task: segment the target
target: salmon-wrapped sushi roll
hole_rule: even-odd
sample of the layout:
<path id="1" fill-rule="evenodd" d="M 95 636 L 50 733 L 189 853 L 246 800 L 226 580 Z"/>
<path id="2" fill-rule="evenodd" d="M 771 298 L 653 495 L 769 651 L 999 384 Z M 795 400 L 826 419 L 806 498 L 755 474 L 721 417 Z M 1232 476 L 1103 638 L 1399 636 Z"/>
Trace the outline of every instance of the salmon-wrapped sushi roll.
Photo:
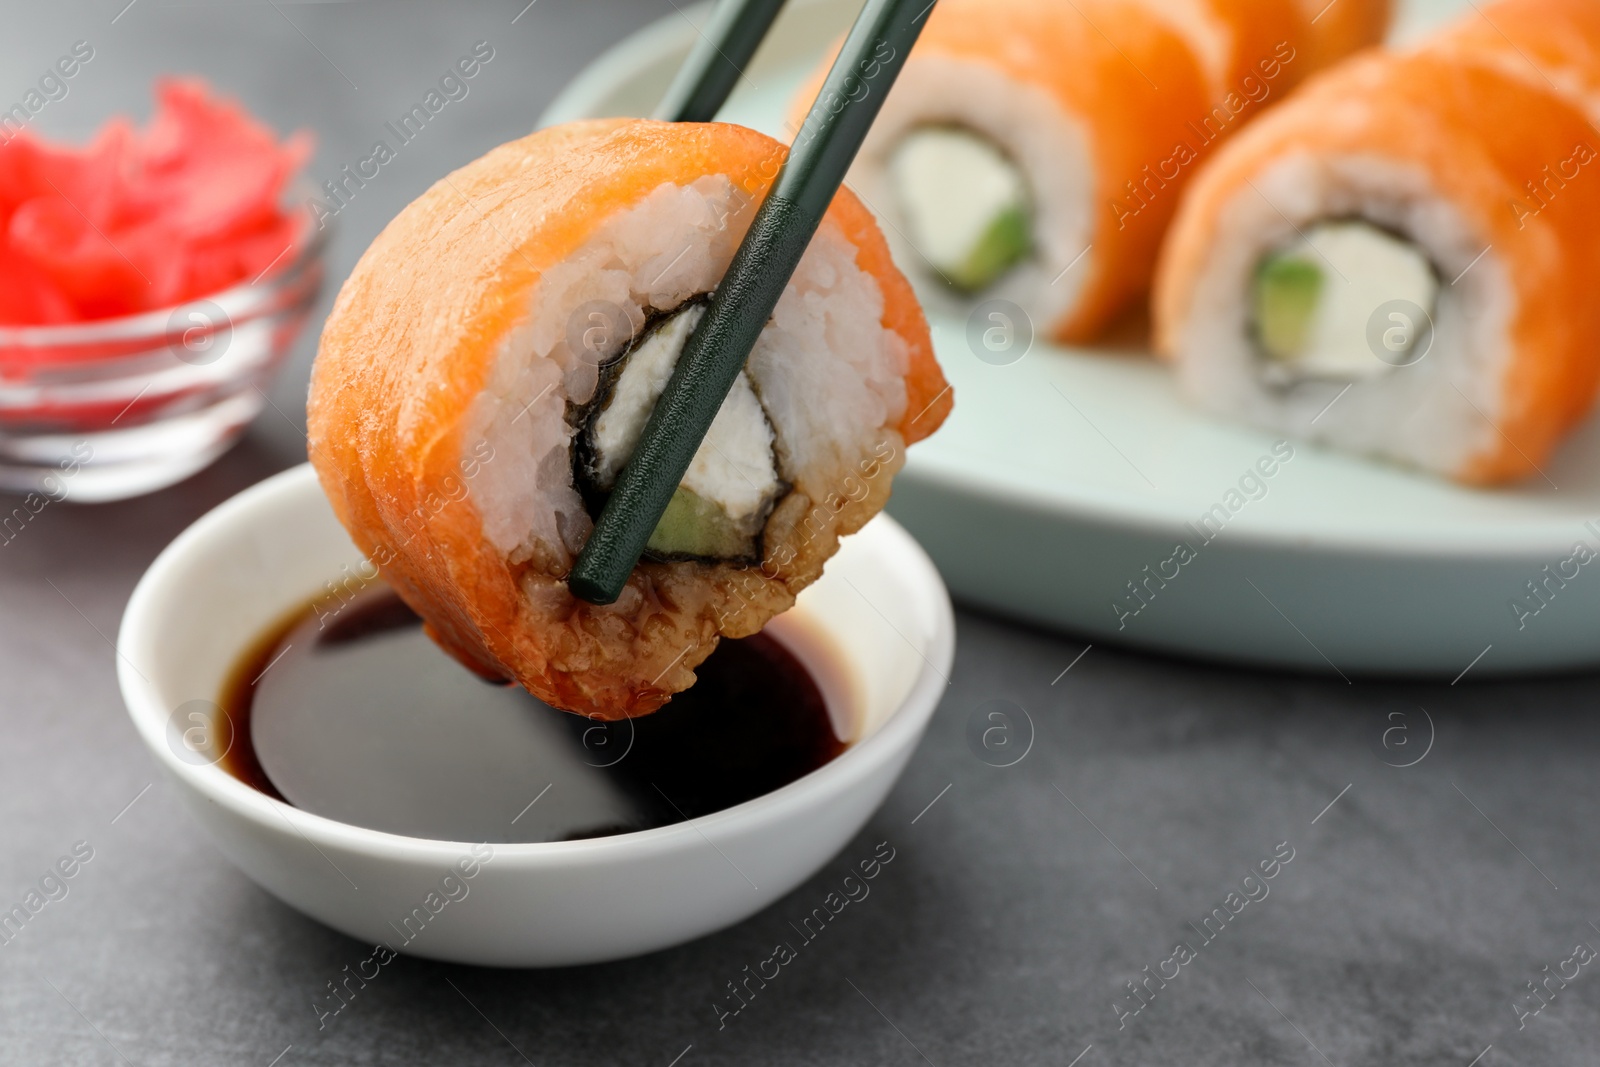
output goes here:
<path id="1" fill-rule="evenodd" d="M 554 706 L 604 719 L 650 713 L 694 681 L 694 669 L 725 636 L 752 634 L 818 576 L 839 542 L 881 509 L 908 444 L 935 430 L 952 406 L 921 311 L 870 215 L 848 191 L 837 196 L 618 602 L 600 607 L 572 598 L 563 582 L 681 351 L 782 162 L 784 147 L 763 135 L 731 125 L 599 120 L 545 130 L 502 146 L 437 183 L 391 222 L 356 265 L 328 320 L 314 368 L 309 403 L 310 456 L 337 513 L 354 538 L 447 650 L 484 675 L 514 680 Z"/>
<path id="2" fill-rule="evenodd" d="M 1600 380 L 1600 320 L 1591 291 L 1600 270 L 1600 177 L 1593 175 L 1600 138 L 1586 117 L 1583 98 L 1534 66 L 1535 57 L 1507 38 L 1540 34 L 1537 20 L 1565 12 L 1565 30 L 1545 36 L 1554 47 L 1564 33 L 1588 33 L 1559 50 L 1570 57 L 1600 44 L 1594 0 L 1512 0 L 1483 10 L 1505 33 L 1457 28 L 1407 54 L 1373 54 L 1324 75 L 1221 150 L 1194 183 L 1166 246 L 1154 303 L 1158 345 L 1176 364 L 1183 389 L 1202 405 L 1282 433 L 1387 458 L 1468 483 L 1496 483 L 1534 473 L 1563 435 L 1590 407 Z"/>
<path id="3" fill-rule="evenodd" d="M 850 184 L 885 222 L 898 259 L 910 273 L 933 280 L 922 292 L 960 314 L 967 299 L 1005 298 L 1025 309 L 1040 332 L 1064 341 L 1091 340 L 1147 291 L 1161 239 L 1188 180 L 1212 145 L 1242 128 L 1347 42 L 1318 36 L 1319 27 L 1333 27 L 1331 12 L 1314 26 L 1300 0 L 940 0 L 849 173 Z M 821 82 L 821 72 L 796 98 L 796 125 Z M 1354 10 L 1387 12 L 1386 0 L 1339 0 Z"/>

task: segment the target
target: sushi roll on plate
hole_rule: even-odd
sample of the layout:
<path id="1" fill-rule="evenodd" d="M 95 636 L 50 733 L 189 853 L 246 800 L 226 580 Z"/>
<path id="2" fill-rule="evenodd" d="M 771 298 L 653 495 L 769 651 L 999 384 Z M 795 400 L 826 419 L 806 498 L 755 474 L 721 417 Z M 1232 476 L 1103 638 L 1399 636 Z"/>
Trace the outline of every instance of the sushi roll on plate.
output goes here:
<path id="1" fill-rule="evenodd" d="M 694 682 L 694 669 L 723 637 L 753 634 L 820 574 L 839 541 L 881 510 L 908 446 L 938 428 L 954 402 L 932 353 L 926 320 L 869 213 L 848 190 L 838 194 L 617 603 L 598 607 L 573 598 L 564 580 L 686 341 L 782 162 L 783 145 L 740 126 L 617 119 L 567 123 L 504 145 L 438 182 L 392 221 L 357 264 L 330 314 L 313 371 L 309 408 L 310 457 L 337 513 L 359 544 L 447 650 L 485 676 L 514 680 L 551 705 L 603 719 L 646 714 Z"/>
<path id="2" fill-rule="evenodd" d="M 1600 164 L 1600 140 L 1585 108 L 1594 101 L 1548 76 L 1507 35 L 1485 31 L 1474 13 L 1463 28 L 1408 53 L 1366 56 L 1323 76 L 1221 150 L 1192 188 L 1166 246 L 1154 303 L 1158 343 L 1175 364 L 1184 392 L 1204 406 L 1281 433 L 1395 461 L 1468 483 L 1487 484 L 1533 476 L 1565 433 L 1590 410 L 1600 380 L 1600 316 L 1590 291 L 1600 271 L 1600 184 L 1585 172 Z M 1587 0 L 1510 0 L 1486 9 L 1483 22 L 1567 42 L 1569 54 L 1600 45 L 1600 7 Z M 1547 20 L 1566 15 L 1561 35 Z"/>
<path id="3" fill-rule="evenodd" d="M 1066 342 L 1092 341 L 1140 300 L 1149 285 L 1159 243 L 1191 177 L 1215 146 L 1252 122 L 1312 71 L 1381 36 L 1389 17 L 1387 0 L 1339 0 L 1343 10 L 1319 17 L 1301 0 L 940 0 L 849 176 L 852 186 L 885 221 L 901 265 L 935 284 L 922 287 L 927 298 L 958 314 L 966 301 L 1000 297 L 1025 309 L 1039 333 Z M 821 69 L 792 99 L 789 122 L 797 125 L 821 81 Z"/>

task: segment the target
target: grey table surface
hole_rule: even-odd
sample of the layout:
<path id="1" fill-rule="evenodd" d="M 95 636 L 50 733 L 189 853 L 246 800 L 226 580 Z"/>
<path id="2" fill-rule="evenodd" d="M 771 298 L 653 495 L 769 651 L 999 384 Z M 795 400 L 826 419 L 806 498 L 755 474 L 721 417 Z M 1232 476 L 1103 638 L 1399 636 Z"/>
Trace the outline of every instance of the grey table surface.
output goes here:
<path id="1" fill-rule="evenodd" d="M 1578 676 L 1513 683 L 1394 684 L 1225 670 L 1098 647 L 963 611 L 954 679 L 922 746 L 886 805 L 835 863 L 774 907 L 718 935 L 638 960 L 552 972 L 481 970 L 402 958 L 321 1029 L 313 1000 L 368 948 L 302 917 L 251 884 L 202 838 L 141 748 L 118 697 L 110 642 L 133 583 L 163 545 L 209 506 L 303 456 L 300 415 L 314 338 L 305 337 L 251 436 L 214 467 L 176 488 L 126 504 L 48 507 L 0 555 L 0 903 L 9 908 L 79 841 L 94 851 L 67 891 L 0 950 L 0 1063 L 36 1065 L 537 1063 L 658 1065 L 719 1063 L 1339 1065 L 1581 1064 L 1600 1060 L 1600 982 L 1582 962 L 1600 942 L 1600 858 L 1588 839 L 1600 801 L 1596 679 Z M 651 18 L 677 17 L 675 0 L 458 4 L 71 2 L 6 4 L 0 24 L 0 102 L 10 103 L 78 39 L 92 42 L 95 58 L 37 120 L 46 132 L 81 136 L 113 108 L 148 110 L 145 86 L 159 71 L 199 71 L 279 126 L 315 129 L 318 179 L 365 154 L 381 127 L 479 39 L 496 55 L 462 100 L 342 212 L 330 269 L 340 279 L 385 220 L 441 173 L 524 131 L 552 95 L 600 50 Z M 727 983 L 769 951 L 855 861 L 886 839 L 898 853 L 870 894 L 741 1012 L 718 1023 Z M 1035 736 L 1024 760 L 1004 769 L 981 762 L 965 742 L 969 717 L 995 698 L 1025 707 Z M 1179 975 L 1136 1000 L 1126 983 L 1175 968 Z M 1260 861 L 1293 851 L 1270 882 L 1245 882 Z M 1169 964 L 1180 941 L 1193 958 Z"/>

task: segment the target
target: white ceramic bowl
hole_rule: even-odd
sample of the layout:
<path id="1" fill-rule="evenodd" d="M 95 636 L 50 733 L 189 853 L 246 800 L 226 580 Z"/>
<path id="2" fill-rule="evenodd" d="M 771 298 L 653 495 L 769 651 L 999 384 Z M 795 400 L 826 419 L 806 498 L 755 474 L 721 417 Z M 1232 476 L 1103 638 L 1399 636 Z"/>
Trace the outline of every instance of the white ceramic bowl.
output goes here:
<path id="1" fill-rule="evenodd" d="M 232 663 L 255 637 L 361 558 L 328 507 L 309 465 L 278 475 L 236 496 L 200 519 L 160 555 L 138 585 L 126 610 L 118 641 L 120 683 L 129 711 L 142 738 L 221 851 L 255 881 L 293 907 L 349 935 L 420 956 L 492 966 L 554 966 L 602 961 L 661 949 L 736 923 L 783 896 L 828 862 L 878 807 L 912 753 L 946 685 L 953 655 L 954 627 L 948 594 L 928 557 L 901 527 L 881 516 L 849 540 L 795 609 L 831 636 L 856 681 L 860 738 L 837 759 L 781 789 L 708 816 L 641 832 L 571 842 L 476 845 L 412 838 L 342 824 L 270 799 L 194 751 L 192 712 L 217 698 Z"/>

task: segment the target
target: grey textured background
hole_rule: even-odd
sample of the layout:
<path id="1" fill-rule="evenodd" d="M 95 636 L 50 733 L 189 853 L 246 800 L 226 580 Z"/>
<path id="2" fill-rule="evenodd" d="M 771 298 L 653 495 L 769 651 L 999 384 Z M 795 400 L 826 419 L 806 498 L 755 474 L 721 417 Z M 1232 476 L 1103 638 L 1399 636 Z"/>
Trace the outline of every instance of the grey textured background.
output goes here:
<path id="1" fill-rule="evenodd" d="M 312 348 L 308 335 L 273 397 L 290 419 L 268 412 L 242 447 L 187 484 L 143 500 L 101 507 L 50 505 L 0 556 L 0 904 L 18 900 L 75 841 L 89 840 L 96 856 L 0 955 L 0 1064 L 540 1064 L 719 1064 L 1361 1065 L 1582 1064 L 1600 1059 L 1600 981 L 1592 964 L 1519 1032 L 1513 1001 L 1582 942 L 1600 943 L 1600 861 L 1591 845 L 1600 731 L 1589 712 L 1598 687 L 1588 676 L 1509 684 L 1405 685 L 1247 673 L 1092 648 L 975 614 L 962 613 L 954 683 L 909 771 L 867 831 L 813 881 L 758 917 L 704 941 L 635 961 L 557 972 L 498 972 L 399 959 L 320 1032 L 312 1001 L 370 950 L 287 909 L 243 878 L 202 839 L 141 749 L 117 696 L 110 640 L 135 579 L 168 539 L 217 501 L 304 455 L 297 425 Z M 146 82 L 164 69 L 202 72 L 281 128 L 308 124 L 319 135 L 318 178 L 365 153 L 380 126 L 480 38 L 497 54 L 475 83 L 343 213 L 330 271 L 337 280 L 387 218 L 440 173 L 525 130 L 559 87 L 602 49 L 648 19 L 674 15 L 674 0 L 539 0 L 513 25 L 523 0 L 474 5 L 162 2 L 99 1 L 6 5 L 0 31 L 0 101 L 11 102 L 74 40 L 90 39 L 98 54 L 38 123 L 50 133 L 84 134 L 112 108 L 147 110 Z M 882 839 L 898 851 L 872 889 L 722 1030 L 712 1005 Z M 1026 759 L 1003 770 L 980 762 L 964 741 L 973 709 L 1000 697 L 1026 707 L 1036 734 Z M 1211 945 L 1191 929 L 1282 841 L 1296 858 Z M 1184 939 L 1199 956 L 1121 1031 L 1113 1001 Z"/>

